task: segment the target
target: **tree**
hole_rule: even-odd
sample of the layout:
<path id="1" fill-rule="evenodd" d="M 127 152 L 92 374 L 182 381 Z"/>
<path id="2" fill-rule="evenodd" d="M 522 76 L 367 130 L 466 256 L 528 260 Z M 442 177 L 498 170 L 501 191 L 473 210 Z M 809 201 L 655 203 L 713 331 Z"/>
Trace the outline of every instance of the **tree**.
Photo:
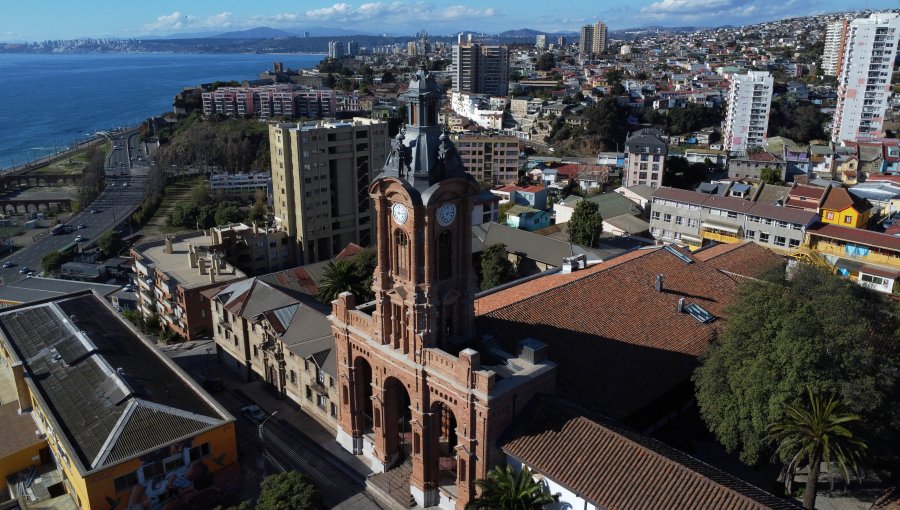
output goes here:
<path id="1" fill-rule="evenodd" d="M 534 480 L 531 469 L 524 465 L 517 474 L 512 467 L 508 466 L 498 466 L 489 471 L 485 479 L 475 481 L 476 485 L 482 489 L 482 494 L 466 505 L 466 510 L 542 510 L 545 505 L 557 502 L 560 496 L 544 493 L 542 484 Z"/>
<path id="2" fill-rule="evenodd" d="M 214 217 L 217 225 L 222 225 L 239 222 L 244 219 L 245 215 L 241 210 L 238 204 L 231 201 L 222 201 L 216 208 Z"/>
<path id="3" fill-rule="evenodd" d="M 780 171 L 769 167 L 765 167 L 760 170 L 760 178 L 764 183 L 775 185 L 779 185 L 783 184 Z"/>
<path id="4" fill-rule="evenodd" d="M 329 303 L 337 298 L 340 293 L 347 292 L 351 292 L 359 301 L 363 301 L 366 294 L 363 281 L 361 281 L 352 261 L 347 259 L 331 261 L 326 265 L 321 283 L 316 298 L 323 303 Z"/>
<path id="5" fill-rule="evenodd" d="M 57 251 L 52 251 L 42 256 L 41 263 L 44 273 L 47 274 L 58 272 L 65 260 L 65 256 L 61 253 Z"/>
<path id="6" fill-rule="evenodd" d="M 555 67 L 556 67 L 556 62 L 553 53 L 543 53 L 536 59 L 535 69 L 539 71 L 549 71 Z"/>
<path id="7" fill-rule="evenodd" d="M 480 261 L 481 263 L 481 290 L 488 290 L 516 279 L 516 270 L 512 262 L 509 260 L 506 245 L 502 243 L 498 243 L 487 246 L 482 253 Z"/>
<path id="8" fill-rule="evenodd" d="M 576 204 L 574 211 L 567 225 L 568 238 L 571 243 L 589 247 L 593 247 L 596 239 L 602 232 L 602 227 L 603 219 L 600 213 L 598 204 L 589 200 L 583 199 Z"/>
<path id="9" fill-rule="evenodd" d="M 817 266 L 801 264 L 788 280 L 784 271 L 778 268 L 756 280 L 743 282 L 728 312 L 728 319 L 720 336 L 710 347 L 693 376 L 699 410 L 709 429 L 729 452 L 739 452 L 741 460 L 750 465 L 756 464 L 765 453 L 768 424 L 783 420 L 787 405 L 798 405 L 801 398 L 798 389 L 809 388 L 815 393 L 832 394 L 848 403 L 851 410 L 864 418 L 861 433 L 873 452 L 872 464 L 897 465 L 900 439 L 894 431 L 900 429 L 900 409 L 896 406 L 900 368 L 900 323 L 895 305 L 878 294 L 858 286 Z"/>
<path id="10" fill-rule="evenodd" d="M 597 139 L 603 146 L 604 150 L 613 150 L 616 146 L 621 147 L 627 134 L 627 125 L 628 113 L 627 108 L 619 104 L 616 98 L 604 98 L 596 105 L 586 109 L 584 115 L 586 122 L 586 132 Z"/>
<path id="11" fill-rule="evenodd" d="M 369 301 L 375 297 L 371 290 L 373 283 L 374 274 L 377 267 L 377 253 L 375 249 L 371 248 L 366 248 L 352 258 L 352 262 L 356 279 L 361 282 L 360 297 L 364 301 Z"/>
<path id="12" fill-rule="evenodd" d="M 251 208 L 250 212 L 248 217 L 251 222 L 258 223 L 265 223 L 267 219 L 268 213 L 267 204 L 263 201 L 257 201 Z"/>
<path id="13" fill-rule="evenodd" d="M 498 211 L 499 216 L 498 217 L 500 223 L 505 224 L 507 220 L 508 216 L 508 211 L 515 205 L 511 200 L 505 203 L 500 205 Z"/>
<path id="14" fill-rule="evenodd" d="M 310 482 L 305 476 L 295 470 L 269 476 L 263 481 L 257 503 L 256 510 L 281 510 L 285 509 L 300 510 L 319 510 L 325 508 L 321 495 L 317 487 Z"/>
<path id="15" fill-rule="evenodd" d="M 769 427 L 769 440 L 777 445 L 776 455 L 787 460 L 786 471 L 791 479 L 795 468 L 805 465 L 808 470 L 803 502 L 805 510 L 814 510 L 817 491 L 817 483 L 820 465 L 824 461 L 830 472 L 834 463 L 849 483 L 850 471 L 857 473 L 860 459 L 866 444 L 855 437 L 848 425 L 860 421 L 860 417 L 848 411 L 846 404 L 832 395 L 825 399 L 808 389 L 809 407 L 786 405 L 784 418 Z"/>
<path id="16" fill-rule="evenodd" d="M 125 246 L 125 244 L 120 235 L 116 232 L 112 230 L 108 230 L 99 236 L 97 240 L 97 244 L 104 256 L 109 257 L 117 255 Z"/>

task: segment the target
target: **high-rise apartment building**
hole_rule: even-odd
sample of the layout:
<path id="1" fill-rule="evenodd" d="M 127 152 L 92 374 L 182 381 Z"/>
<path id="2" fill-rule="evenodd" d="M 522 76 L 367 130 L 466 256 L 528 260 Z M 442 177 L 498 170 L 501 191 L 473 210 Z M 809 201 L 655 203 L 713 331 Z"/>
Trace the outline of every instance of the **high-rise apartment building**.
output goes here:
<path id="1" fill-rule="evenodd" d="M 540 34 L 536 35 L 536 40 L 535 47 L 540 50 L 546 50 L 548 46 L 547 41 L 547 36 L 543 34 Z"/>
<path id="2" fill-rule="evenodd" d="M 840 74 L 840 69 L 841 57 L 843 53 L 846 33 L 849 24 L 848 20 L 840 20 L 827 25 L 822 62 L 823 75 L 836 76 Z"/>
<path id="3" fill-rule="evenodd" d="M 355 57 L 359 55 L 360 51 L 359 43 L 351 40 L 347 42 L 346 54 L 351 57 Z"/>
<path id="4" fill-rule="evenodd" d="M 662 184 L 668 150 L 668 145 L 660 131 L 654 128 L 645 128 L 632 133 L 625 141 L 626 160 L 623 175 L 623 186 L 628 187 L 638 185 L 646 185 L 653 189 L 659 188 Z"/>
<path id="5" fill-rule="evenodd" d="M 593 48 L 594 29 L 594 25 L 585 25 L 581 27 L 579 45 L 579 54 L 586 55 L 591 53 Z"/>
<path id="6" fill-rule="evenodd" d="M 273 184 L 275 221 L 297 242 L 298 263 L 310 263 L 332 258 L 351 242 L 365 246 L 371 244 L 374 236 L 368 187 L 374 177 L 375 170 L 386 157 L 388 149 L 388 127 L 386 123 L 369 119 L 355 118 L 350 122 L 297 124 L 285 123 L 269 126 L 269 133 Z"/>
<path id="7" fill-rule="evenodd" d="M 580 31 L 579 52 L 583 55 L 603 53 L 607 50 L 608 44 L 608 32 L 606 24 L 598 20 L 595 24 L 582 26 Z"/>
<path id="8" fill-rule="evenodd" d="M 485 94 L 495 96 L 508 96 L 509 52 L 507 46 L 485 45 L 478 43 L 463 43 L 453 46 L 453 61 L 456 74 L 453 81 L 454 91 L 471 94 Z"/>
<path id="9" fill-rule="evenodd" d="M 843 52 L 840 58 L 838 81 L 838 98 L 832 127 L 832 142 L 837 143 L 845 141 L 860 141 L 883 137 L 884 116 L 891 91 L 891 77 L 900 34 L 900 13 L 876 13 L 867 18 L 861 18 L 850 21 L 844 35 Z"/>
<path id="10" fill-rule="evenodd" d="M 567 44 L 567 38 L 564 36 L 561 36 L 557 37 L 557 46 L 561 48 L 565 47 Z"/>
<path id="11" fill-rule="evenodd" d="M 328 46 L 328 56 L 332 59 L 339 59 L 343 57 L 345 53 L 345 46 L 339 41 L 329 41 Z"/>
<path id="12" fill-rule="evenodd" d="M 608 45 L 607 28 L 606 24 L 601 21 L 597 21 L 594 26 L 592 45 L 592 52 L 596 54 L 603 53 L 607 50 Z"/>
<path id="13" fill-rule="evenodd" d="M 728 95 L 728 106 L 725 124 L 725 149 L 733 153 L 743 154 L 751 147 L 761 146 L 766 137 L 773 90 L 773 79 L 770 73 L 766 71 L 748 71 L 747 74 L 731 74 L 731 83 Z"/>

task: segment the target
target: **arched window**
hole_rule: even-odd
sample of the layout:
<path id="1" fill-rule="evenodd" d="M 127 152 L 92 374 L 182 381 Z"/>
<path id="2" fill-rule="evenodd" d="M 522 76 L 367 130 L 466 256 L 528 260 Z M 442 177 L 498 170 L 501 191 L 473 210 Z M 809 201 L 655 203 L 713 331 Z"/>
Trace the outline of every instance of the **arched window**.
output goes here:
<path id="1" fill-rule="evenodd" d="M 438 264 L 438 279 L 442 280 L 450 278 L 452 275 L 452 235 L 450 231 L 445 230 L 438 235 L 438 248 L 437 252 Z"/>
<path id="2" fill-rule="evenodd" d="M 405 278 L 409 278 L 409 266 L 410 258 L 408 237 L 404 231 L 397 229 L 394 234 L 393 267 L 394 274 Z"/>

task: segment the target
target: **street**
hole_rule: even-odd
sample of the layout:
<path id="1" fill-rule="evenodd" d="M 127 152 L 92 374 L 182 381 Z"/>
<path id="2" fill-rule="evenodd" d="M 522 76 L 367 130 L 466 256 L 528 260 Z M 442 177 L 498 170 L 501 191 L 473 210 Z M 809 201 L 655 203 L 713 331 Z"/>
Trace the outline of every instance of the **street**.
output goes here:
<path id="1" fill-rule="evenodd" d="M 106 168 L 107 176 L 105 189 L 96 200 L 67 222 L 74 229 L 69 233 L 54 235 L 46 234 L 31 245 L 14 252 L 2 261 L 15 264 L 8 268 L 0 268 L 0 278 L 7 283 L 17 282 L 27 277 L 19 271 L 26 267 L 40 274 L 42 257 L 46 254 L 64 247 L 74 242 L 77 235 L 82 235 L 85 240 L 81 243 L 88 245 L 104 232 L 127 219 L 142 201 L 148 173 L 147 163 L 140 149 L 136 131 L 130 131 L 110 139 L 114 147 L 107 158 Z M 81 224 L 86 227 L 80 229 L 74 228 Z"/>
<path id="2" fill-rule="evenodd" d="M 341 450 L 336 454 L 327 446 L 337 446 L 332 435 L 290 401 L 278 399 L 262 380 L 244 384 L 238 374 L 217 361 L 214 342 L 210 340 L 162 347 L 160 348 L 196 380 L 201 381 L 205 378 L 220 378 L 225 386 L 224 390 L 211 395 L 237 419 L 236 428 L 242 467 L 255 473 L 256 479 L 261 481 L 265 475 L 290 470 L 297 470 L 309 477 L 322 493 L 327 507 L 342 510 L 365 510 L 382 508 L 365 491 L 365 476 L 348 464 L 358 461 L 350 454 Z M 241 407 L 251 403 L 257 404 L 270 414 L 261 427 L 241 412 Z M 241 493 L 243 498 L 255 497 L 254 488 L 243 487 Z"/>

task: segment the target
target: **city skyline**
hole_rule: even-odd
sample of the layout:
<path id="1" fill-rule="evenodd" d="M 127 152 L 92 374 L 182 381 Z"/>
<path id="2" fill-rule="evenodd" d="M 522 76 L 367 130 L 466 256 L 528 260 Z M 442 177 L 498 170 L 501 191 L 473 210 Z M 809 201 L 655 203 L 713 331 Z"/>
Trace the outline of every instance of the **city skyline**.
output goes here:
<path id="1" fill-rule="evenodd" d="M 852 7 L 838 0 L 818 0 L 813 2 L 762 0 L 639 0 L 627 3 L 608 1 L 589 3 L 585 0 L 576 0 L 569 3 L 569 9 L 561 12 L 557 6 L 534 0 L 477 2 L 472 0 L 458 0 L 449 5 L 425 1 L 356 2 L 312 1 L 295 11 L 273 1 L 223 6 L 221 2 L 202 0 L 190 3 L 166 1 L 149 4 L 129 4 L 126 8 L 109 0 L 97 0 L 87 8 L 83 5 L 53 0 L 37 4 L 12 4 L 4 7 L 4 18 L 0 23 L 0 42 L 16 42 L 89 37 L 118 37 L 122 38 L 163 37 L 179 34 L 214 34 L 268 26 L 290 32 L 323 28 L 372 34 L 411 34 L 423 29 L 439 34 L 448 34 L 463 30 L 493 33 L 511 29 L 528 28 L 550 32 L 565 31 L 576 32 L 584 24 L 603 19 L 612 30 L 650 26 L 696 26 L 701 27 L 750 24 L 784 18 L 840 11 Z M 863 0 L 852 5 L 853 9 L 885 9 L 895 6 L 890 0 Z M 377 29 L 371 24 L 377 19 Z"/>

